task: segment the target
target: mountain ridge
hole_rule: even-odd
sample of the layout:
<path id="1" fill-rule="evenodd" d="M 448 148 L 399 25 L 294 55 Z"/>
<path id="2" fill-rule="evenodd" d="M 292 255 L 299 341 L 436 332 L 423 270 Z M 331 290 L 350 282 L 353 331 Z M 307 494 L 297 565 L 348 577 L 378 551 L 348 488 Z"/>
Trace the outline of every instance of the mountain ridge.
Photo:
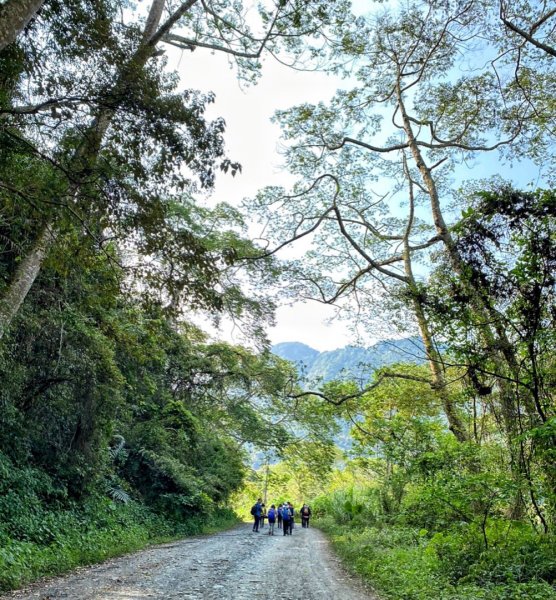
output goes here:
<path id="1" fill-rule="evenodd" d="M 376 369 L 400 362 L 420 364 L 425 363 L 425 356 L 423 343 L 420 337 L 412 337 L 393 340 L 382 340 L 367 347 L 348 345 L 338 349 L 321 352 L 302 342 L 284 342 L 273 345 L 270 350 L 279 357 L 290 361 L 297 365 L 300 372 L 307 381 L 311 383 L 329 381 L 335 379 L 355 379 L 363 383 L 369 380 Z"/>

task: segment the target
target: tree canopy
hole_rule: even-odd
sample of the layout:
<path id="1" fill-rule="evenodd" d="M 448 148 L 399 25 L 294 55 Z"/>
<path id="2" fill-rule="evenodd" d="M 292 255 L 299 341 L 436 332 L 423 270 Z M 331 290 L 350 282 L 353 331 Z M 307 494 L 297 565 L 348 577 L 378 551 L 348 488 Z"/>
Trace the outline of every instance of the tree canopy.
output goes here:
<path id="1" fill-rule="evenodd" d="M 381 527 L 388 528 L 401 549 L 394 563 L 406 569 L 405 556 L 427 565 L 429 597 L 456 598 L 548 597 L 554 583 L 550 545 L 556 516 L 555 295 L 556 256 L 554 171 L 556 13 L 545 1 L 413 0 L 391 6 L 372 2 L 367 13 L 349 2 L 152 0 L 146 5 L 125 0 L 6 0 L 0 7 L 0 531 L 1 587 L 11 587 L 37 575 L 60 567 L 51 548 L 100 544 L 97 559 L 108 543 L 99 531 L 121 532 L 123 549 L 142 545 L 159 531 L 169 536 L 192 532 L 224 513 L 233 499 L 247 504 L 264 489 L 278 499 L 313 500 L 329 531 L 364 524 L 356 564 L 369 571 L 389 597 L 426 598 L 393 583 L 388 558 L 380 562 L 367 548 L 381 545 Z M 333 98 L 279 110 L 275 116 L 283 135 L 285 168 L 294 184 L 264 188 L 243 205 L 210 201 L 218 177 L 241 177 L 242 165 L 226 151 L 226 126 L 213 93 L 191 89 L 186 75 L 169 69 L 168 48 L 225 54 L 243 85 L 256 85 L 266 57 L 298 69 L 323 70 L 339 82 Z M 272 354 L 266 331 L 282 298 L 331 304 L 349 324 L 377 337 L 420 336 L 421 364 L 398 364 L 374 370 L 368 380 L 303 382 L 302 369 Z M 214 339 L 196 322 L 198 313 L 215 323 L 228 317 L 244 335 L 245 346 Z M 539 570 L 518 569 L 518 555 L 529 556 L 539 541 Z M 494 176 L 481 179 L 465 168 L 487 164 Z M 333 441 L 349 431 L 351 442 L 343 452 Z M 511 169 L 531 169 L 531 175 L 511 181 Z M 283 249 L 302 247 L 296 259 L 282 259 Z M 252 455 L 264 458 L 263 471 L 253 468 Z M 83 560 L 77 551 L 66 559 L 69 567 Z M 254 238 L 255 219 L 263 223 L 264 233 Z"/>

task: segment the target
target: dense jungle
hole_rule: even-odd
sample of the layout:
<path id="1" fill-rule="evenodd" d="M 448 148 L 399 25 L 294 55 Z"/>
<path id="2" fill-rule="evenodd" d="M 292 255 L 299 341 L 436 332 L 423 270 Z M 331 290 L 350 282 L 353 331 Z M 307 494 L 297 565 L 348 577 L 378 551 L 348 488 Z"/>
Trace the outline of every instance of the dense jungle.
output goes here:
<path id="1" fill-rule="evenodd" d="M 225 529 L 248 517 L 253 501 L 310 503 L 314 525 L 323 531 L 346 566 L 385 600 L 556 599 L 556 152 L 556 8 L 543 0 L 353 0 L 2 0 L 0 8 L 0 592 L 163 542 Z M 271 62 L 302 73 L 321 72 L 338 82 L 333 96 L 276 110 L 272 121 L 281 131 L 279 166 L 284 185 L 262 187 L 257 193 L 215 201 L 214 190 L 249 170 L 227 151 L 227 122 L 217 114 L 227 100 L 209 91 L 219 75 L 207 65 L 223 53 L 246 95 L 256 88 Z M 341 366 L 329 369 L 310 347 L 278 352 L 269 335 L 278 306 L 302 301 L 329 305 L 354 338 Z M 206 89 L 190 89 L 187 61 L 206 58 Z M 179 69 L 168 58 L 180 51 Z"/>

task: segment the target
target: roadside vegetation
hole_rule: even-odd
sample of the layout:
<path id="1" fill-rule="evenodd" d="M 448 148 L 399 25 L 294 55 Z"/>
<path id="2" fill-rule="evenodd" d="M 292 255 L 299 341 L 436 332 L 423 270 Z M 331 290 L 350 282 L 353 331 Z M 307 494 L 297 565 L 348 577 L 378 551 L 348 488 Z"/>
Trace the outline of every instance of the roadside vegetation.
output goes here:
<path id="1" fill-rule="evenodd" d="M 325 384 L 318 393 L 321 398 L 320 411 L 350 426 L 351 447 L 346 451 L 307 444 L 278 464 L 257 471 L 245 490 L 268 489 L 268 498 L 293 500 L 295 507 L 307 501 L 313 508 L 312 525 L 323 529 L 347 567 L 362 576 L 385 600 L 472 599 L 504 600 L 556 598 L 556 539 L 554 535 L 554 505 L 553 478 L 543 475 L 546 448 L 537 428 L 520 434 L 520 446 L 528 461 L 521 466 L 530 477 L 516 475 L 511 459 L 513 437 L 504 437 L 497 411 L 497 389 L 480 396 L 474 394 L 474 382 L 456 366 L 446 370 L 451 399 L 470 436 L 468 441 L 459 441 L 450 429 L 435 390 L 426 381 L 428 366 L 400 363 L 374 372 L 374 380 L 361 391 L 355 382 L 335 381 Z M 552 377 L 552 355 L 543 353 L 544 375 Z M 453 360 L 450 347 L 442 352 L 446 364 Z M 380 379 L 389 372 L 398 376 Z"/>
<path id="2" fill-rule="evenodd" d="M 352 431 L 353 447 L 346 453 L 337 449 L 326 456 L 307 447 L 302 451 L 305 459 L 300 466 L 295 456 L 253 474 L 239 499 L 241 505 L 266 485 L 269 500 L 292 500 L 296 507 L 308 501 L 314 511 L 310 524 L 323 530 L 347 568 L 362 577 L 384 600 L 475 599 L 502 600 L 556 598 L 556 542 L 545 502 L 542 506 L 549 531 L 522 496 L 528 484 L 514 480 L 506 462 L 507 448 L 495 431 L 482 444 L 458 442 L 451 433 L 426 387 L 398 381 L 357 399 L 358 409 Z M 423 366 L 397 365 L 398 369 L 417 375 L 424 372 Z"/>
<path id="3" fill-rule="evenodd" d="M 387 599 L 543 599 L 555 597 L 556 567 L 556 313 L 555 12 L 542 1 L 414 0 L 391 7 L 381 2 L 366 15 L 353 12 L 349 1 L 266 0 L 260 3 L 188 0 L 4 0 L 0 10 L 0 590 L 160 541 L 233 524 L 232 504 L 249 508 L 256 497 L 309 503 L 340 554 Z M 226 153 L 224 119 L 210 117 L 214 93 L 189 89 L 187 74 L 169 71 L 168 48 L 179 47 L 185 65 L 193 50 L 225 53 L 243 84 L 256 84 L 266 55 L 301 70 L 319 69 L 343 80 L 332 98 L 279 110 L 274 121 L 282 128 L 285 166 L 295 181 L 290 189 L 274 186 L 261 190 L 242 207 L 211 201 L 217 179 L 241 175 L 242 166 Z M 303 381 L 295 366 L 272 355 L 266 333 L 280 299 L 331 304 L 362 339 L 421 338 L 408 362 L 375 370 L 358 369 L 358 381 Z M 216 341 L 198 325 L 231 323 L 245 345 Z M 351 445 L 342 452 L 334 443 L 334 436 L 351 428 Z M 294 260 L 282 260 L 281 250 L 304 240 Z M 255 452 L 262 467 L 256 473 L 248 466 Z M 260 220 L 260 236 L 250 236 Z"/>
<path id="4" fill-rule="evenodd" d="M 444 489 L 432 482 L 413 485 L 402 502 L 387 514 L 384 509 L 380 486 L 370 484 L 366 487 L 349 487 L 317 498 L 313 501 L 314 525 L 326 532 L 335 550 L 348 568 L 363 577 L 384 599 L 427 600 L 434 598 L 455 600 L 474 599 L 502 600 L 531 599 L 546 600 L 556 598 L 556 562 L 555 541 L 553 534 L 541 535 L 532 523 L 507 518 L 504 503 L 497 502 L 482 509 L 488 511 L 488 517 L 469 506 L 470 500 L 460 494 L 476 497 L 475 504 L 486 503 L 488 497 L 476 479 L 458 482 L 458 493 L 454 493 L 453 486 L 445 485 Z M 491 477 L 488 488 L 494 484 Z M 358 486 L 365 478 L 358 479 Z"/>
<path id="5" fill-rule="evenodd" d="M 214 532 L 232 526 L 238 522 L 237 516 L 232 511 L 221 508 L 205 514 L 197 513 L 184 518 L 178 518 L 158 512 L 133 499 L 124 504 L 105 497 L 90 497 L 83 501 L 59 503 L 50 506 L 40 499 L 41 489 L 28 489 L 17 497 L 18 490 L 13 488 L 10 500 L 17 499 L 18 514 L 7 515 L 8 511 L 4 510 L 0 535 L 0 590 L 16 589 L 39 578 L 64 573 L 79 566 L 102 562 L 116 556 L 143 549 L 149 545 L 161 543 L 191 535 Z"/>

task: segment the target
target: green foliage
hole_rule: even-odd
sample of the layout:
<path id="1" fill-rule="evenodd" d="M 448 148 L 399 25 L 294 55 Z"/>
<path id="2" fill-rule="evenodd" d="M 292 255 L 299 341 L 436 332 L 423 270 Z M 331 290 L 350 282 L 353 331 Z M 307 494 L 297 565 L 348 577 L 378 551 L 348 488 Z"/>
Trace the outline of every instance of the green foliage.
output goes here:
<path id="1" fill-rule="evenodd" d="M 462 443 L 447 431 L 445 421 L 439 418 L 437 401 L 429 386 L 403 377 L 424 375 L 424 368 L 398 364 L 396 371 L 403 378 L 394 378 L 337 408 L 337 414 L 354 414 L 352 434 L 356 442 L 350 453 L 353 458 L 342 466 L 343 484 L 322 491 L 312 502 L 317 524 L 328 533 L 335 548 L 349 566 L 366 579 L 386 599 L 422 600 L 436 598 L 455 600 L 482 598 L 492 600 L 520 598 L 556 599 L 556 546 L 553 532 L 542 534 L 545 525 L 531 505 L 524 515 L 523 495 L 527 490 L 527 482 L 517 478 L 507 464 L 508 448 L 490 422 L 483 418 L 482 444 L 475 439 Z M 452 397 L 463 407 L 466 401 L 465 386 L 455 385 L 451 389 Z M 350 385 L 335 383 L 327 388 L 330 394 L 348 389 Z M 551 429 L 549 421 L 536 435 L 549 437 Z M 331 473 L 329 482 L 340 474 Z M 534 495 L 539 488 L 530 490 Z"/>
<path id="2" fill-rule="evenodd" d="M 342 524 L 351 523 L 353 527 L 370 525 L 369 520 L 376 523 L 376 517 L 379 511 L 378 497 L 376 488 L 357 488 L 352 486 L 338 490 L 333 494 L 325 496 L 320 496 L 315 499 L 312 505 L 316 516 L 329 518 L 338 523 Z"/>
<path id="3" fill-rule="evenodd" d="M 245 471 L 245 441 L 267 449 L 287 441 L 291 435 L 280 425 L 272 425 L 271 419 L 291 413 L 282 392 L 294 377 L 290 365 L 269 354 L 223 343 L 210 343 L 203 332 L 189 323 L 172 320 L 159 303 L 142 303 L 137 295 L 127 293 L 125 273 L 115 265 L 119 255 L 112 245 L 97 254 L 94 241 L 69 226 L 44 266 L 14 325 L 0 346 L 0 500 L 0 585 L 7 589 L 33 579 L 139 548 L 152 541 L 199 532 L 209 524 L 219 527 L 236 519 L 224 506 L 241 485 Z M 0 261 L 8 273 L 14 255 L 7 252 Z M 217 245 L 216 237 L 207 236 L 207 243 Z"/>
<path id="4" fill-rule="evenodd" d="M 317 523 L 330 537 L 334 547 L 348 566 L 366 579 L 385 599 L 406 600 L 428 600 L 433 597 L 448 600 L 482 599 L 497 600 L 524 598 L 556 599 L 556 556 L 553 536 L 539 537 L 530 526 L 508 521 L 498 521 L 489 526 L 488 534 L 493 543 L 489 550 L 484 549 L 480 528 L 455 523 L 444 532 L 431 535 L 427 530 L 401 525 L 390 525 L 377 520 L 377 504 L 365 499 L 373 497 L 373 490 L 350 489 L 316 499 L 313 505 L 318 517 Z"/>
<path id="5" fill-rule="evenodd" d="M 197 515 L 184 520 L 173 520 L 170 516 L 157 513 L 135 501 L 124 504 L 99 497 L 92 497 L 82 504 L 72 503 L 62 510 L 58 508 L 43 508 L 41 512 L 27 513 L 25 520 L 11 516 L 1 506 L 2 526 L 0 530 L 0 591 L 18 587 L 41 576 L 51 576 L 74 568 L 144 548 L 147 544 L 158 543 L 185 536 L 221 529 L 236 524 L 237 518 L 230 510 L 222 509 L 211 515 Z M 25 498 L 18 507 L 24 511 L 32 508 Z"/>
<path id="6" fill-rule="evenodd" d="M 266 491 L 276 500 L 314 501 L 314 510 L 349 563 L 391 598 L 554 598 L 555 564 L 553 529 L 556 521 L 555 348 L 555 197 L 553 191 L 520 192 L 501 186 L 466 197 L 460 221 L 446 228 L 441 206 L 450 168 L 485 150 L 487 141 L 552 165 L 551 143 L 555 78 L 538 46 L 499 18 L 518 19 L 531 34 L 545 35 L 554 15 L 523 1 L 513 10 L 484 4 L 412 2 L 369 18 L 352 14 L 345 2 L 279 2 L 276 14 L 260 8 L 261 25 L 276 28 L 264 43 L 277 54 L 280 37 L 293 55 L 332 61 L 327 70 L 350 76 L 351 89 L 340 89 L 329 103 L 306 104 L 278 113 L 288 145 L 286 160 L 299 179 L 291 193 L 270 187 L 255 200 L 268 225 L 268 239 L 283 246 L 283 238 L 309 236 L 315 244 L 304 260 L 277 267 L 246 237 L 243 215 L 228 205 L 202 209 L 193 197 L 212 188 L 218 172 L 237 174 L 242 168 L 224 153 L 224 119 L 207 117 L 214 94 L 179 89 L 177 76 L 167 72 L 164 54 L 145 42 L 138 9 L 126 0 L 50 1 L 0 59 L 0 309 L 16 275 L 45 231 L 56 233 L 45 259 L 37 259 L 32 289 L 10 303 L 18 315 L 6 335 L 0 322 L 0 588 L 140 547 L 152 540 L 200 531 L 204 524 L 232 518 L 221 507 L 240 495 L 243 502 Z M 234 315 L 262 347 L 274 304 L 260 294 L 261 285 L 289 274 L 297 282 L 285 292 L 332 303 L 352 295 L 360 318 L 375 319 L 378 304 L 398 316 L 394 327 L 408 328 L 407 306 L 415 311 L 432 371 L 410 364 L 380 370 L 365 393 L 354 382 L 327 382 L 320 395 L 291 397 L 299 382 L 292 366 L 269 354 L 211 340 L 182 317 L 190 308 Z M 259 44 L 242 2 L 221 3 L 218 19 L 199 2 L 179 18 L 179 26 L 202 44 L 240 51 L 241 74 L 251 80 L 260 63 L 242 58 Z M 242 494 L 246 443 L 283 460 L 251 474 Z M 342 459 L 330 440 L 341 419 L 353 423 L 351 461 Z M 427 281 L 414 279 L 410 262 L 432 259 L 435 271 Z M 371 145 L 384 121 L 399 131 L 379 149 Z M 389 210 L 408 194 L 412 199 L 408 221 Z M 421 214 L 425 201 L 431 204 L 427 222 L 414 219 L 414 205 Z M 391 195 L 372 189 L 379 177 Z M 361 354 L 350 348 L 345 359 L 355 363 Z M 441 242 L 445 251 L 434 254 L 428 250 Z M 314 38 L 305 45 L 301 31 Z"/>

